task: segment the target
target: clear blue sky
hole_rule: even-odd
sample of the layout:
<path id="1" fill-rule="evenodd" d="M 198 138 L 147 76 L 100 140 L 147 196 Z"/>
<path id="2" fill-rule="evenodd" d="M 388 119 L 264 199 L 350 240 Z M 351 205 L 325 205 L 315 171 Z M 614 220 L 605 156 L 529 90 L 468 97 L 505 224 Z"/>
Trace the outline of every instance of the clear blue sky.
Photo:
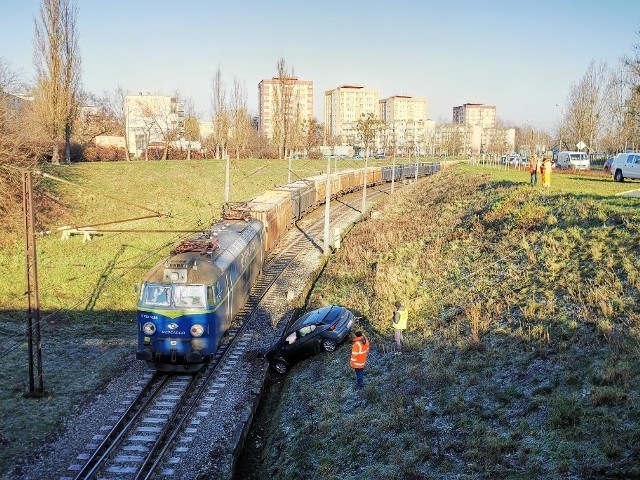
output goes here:
<path id="1" fill-rule="evenodd" d="M 249 109 L 256 114 L 259 80 L 277 75 L 276 63 L 282 57 L 299 78 L 314 81 L 314 114 L 323 122 L 322 93 L 347 82 L 378 89 L 381 98 L 401 93 L 428 99 L 429 117 L 439 122 L 451 121 L 452 107 L 473 101 L 496 106 L 498 118 L 523 126 L 529 120 L 535 127 L 553 129 L 560 114 L 556 103 L 564 104 L 571 85 L 581 80 L 591 60 L 617 67 L 621 57 L 632 54 L 632 45 L 640 42 L 640 0 L 445 0 L 358 0 L 290 1 L 187 0 L 182 2 L 167 0 L 77 0 L 84 89 L 97 94 L 123 86 L 127 91 L 172 94 L 178 89 L 182 97 L 191 98 L 201 117 L 209 117 L 213 74 L 219 65 L 229 90 L 235 77 L 245 84 Z M 41 0 L 0 0 L 0 56 L 29 78 L 33 75 L 33 25 Z"/>

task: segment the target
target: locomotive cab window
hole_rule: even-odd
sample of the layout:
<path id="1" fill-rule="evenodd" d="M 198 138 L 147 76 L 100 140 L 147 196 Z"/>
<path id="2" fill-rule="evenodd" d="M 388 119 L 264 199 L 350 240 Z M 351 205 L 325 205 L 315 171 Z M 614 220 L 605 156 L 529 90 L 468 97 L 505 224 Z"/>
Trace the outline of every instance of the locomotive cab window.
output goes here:
<path id="1" fill-rule="evenodd" d="M 204 308 L 206 305 L 206 293 L 204 285 L 174 285 L 174 303 L 175 307 L 188 308 Z"/>
<path id="2" fill-rule="evenodd" d="M 171 301 L 171 287 L 162 285 L 146 285 L 144 292 L 144 303 L 148 305 L 157 306 L 169 306 Z"/>
<path id="3" fill-rule="evenodd" d="M 215 302 L 213 287 L 208 287 L 207 290 L 207 302 L 209 307 L 210 307 L 214 306 Z"/>

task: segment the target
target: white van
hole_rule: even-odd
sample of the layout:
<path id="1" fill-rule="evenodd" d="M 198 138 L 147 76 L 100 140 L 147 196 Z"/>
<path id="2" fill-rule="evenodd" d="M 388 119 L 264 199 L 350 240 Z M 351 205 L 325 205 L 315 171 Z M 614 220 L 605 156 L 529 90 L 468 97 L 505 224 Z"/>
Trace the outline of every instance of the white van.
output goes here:
<path id="1" fill-rule="evenodd" d="M 637 179 L 640 178 L 640 154 L 632 152 L 625 152 L 617 155 L 613 160 L 610 171 L 613 175 L 615 181 L 620 182 L 624 181 L 625 178 L 633 178 Z"/>
<path id="2" fill-rule="evenodd" d="M 559 168 L 567 169 L 586 170 L 590 170 L 590 161 L 586 153 L 577 151 L 562 151 L 558 153 L 557 166 Z"/>

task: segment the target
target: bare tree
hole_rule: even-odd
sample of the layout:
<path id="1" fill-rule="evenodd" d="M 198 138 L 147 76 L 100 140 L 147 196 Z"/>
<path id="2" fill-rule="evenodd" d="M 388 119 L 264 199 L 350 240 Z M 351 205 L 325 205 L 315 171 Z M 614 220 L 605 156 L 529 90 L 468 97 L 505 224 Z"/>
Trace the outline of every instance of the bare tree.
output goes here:
<path id="1" fill-rule="evenodd" d="M 568 104 L 564 122 L 570 143 L 588 142 L 589 153 L 595 151 L 595 145 L 598 140 L 601 123 L 605 109 L 605 100 L 607 93 L 607 63 L 601 63 L 597 65 L 593 60 L 589 66 L 586 73 L 578 83 L 572 86 L 568 98 Z"/>
<path id="2" fill-rule="evenodd" d="M 99 98 L 87 92 L 82 92 L 79 96 L 82 105 L 78 109 L 78 113 L 74 125 L 73 140 L 84 147 L 95 141 L 97 136 L 112 132 L 119 127 L 116 121 L 112 116 L 103 98 Z"/>
<path id="3" fill-rule="evenodd" d="M 193 102 L 190 98 L 185 101 L 185 112 L 184 133 L 184 137 L 187 142 L 187 159 L 190 160 L 191 158 L 192 142 L 200 140 L 200 123 L 195 113 Z"/>
<path id="4" fill-rule="evenodd" d="M 506 140 L 505 135 L 504 129 L 493 128 L 487 132 L 487 143 L 485 148 L 486 152 L 493 155 L 497 155 L 501 154 L 508 153 L 508 144 Z"/>
<path id="5" fill-rule="evenodd" d="M 130 118 L 129 127 L 136 137 L 136 147 L 145 149 L 145 160 L 147 160 L 151 141 L 157 141 L 159 145 L 154 145 L 155 149 L 161 145 L 163 150 L 162 158 L 167 159 L 169 145 L 180 137 L 183 132 L 184 126 L 181 121 L 183 110 L 182 103 L 177 92 L 175 97 L 171 97 L 155 95 L 147 96 L 143 95 L 137 96 L 127 96 L 126 101 L 126 106 Z"/>
<path id="6" fill-rule="evenodd" d="M 625 147 L 630 146 L 635 149 L 640 145 L 640 41 L 632 46 L 632 54 L 624 58 L 623 62 L 626 68 L 626 75 L 625 82 L 628 86 L 630 90 L 628 93 L 627 103 L 625 111 Z M 640 38 L 640 30 L 636 33 Z"/>
<path id="7" fill-rule="evenodd" d="M 357 120 L 356 127 L 362 146 L 365 151 L 365 157 L 370 156 L 370 148 L 372 147 L 378 133 L 384 125 L 372 112 L 363 115 Z"/>
<path id="8" fill-rule="evenodd" d="M 213 138 L 215 145 L 215 158 L 222 158 L 226 153 L 229 137 L 230 121 L 230 115 L 226 97 L 226 90 L 223 81 L 221 66 L 218 66 L 214 75 L 212 86 L 213 97 L 212 98 Z"/>
<path id="9" fill-rule="evenodd" d="M 640 94 L 640 41 L 632 46 L 632 54 L 624 58 L 623 62 L 628 71 L 628 81 L 631 87 L 635 94 Z M 640 38 L 640 30 L 636 33 Z"/>
<path id="10" fill-rule="evenodd" d="M 35 30 L 35 45 L 34 60 L 36 71 L 36 102 L 38 115 L 52 143 L 52 163 L 59 163 L 59 155 L 57 141 L 63 134 L 65 145 L 65 161 L 70 163 L 70 141 L 73 124 L 77 111 L 81 71 L 81 61 L 78 46 L 77 21 L 77 9 L 74 0 L 42 0 L 39 21 L 34 18 Z"/>
<path id="11" fill-rule="evenodd" d="M 126 126 L 127 109 L 125 100 L 128 94 L 120 85 L 112 92 L 105 92 L 102 101 L 107 114 L 111 119 L 113 123 L 110 132 L 115 135 L 119 135 L 124 137 L 126 161 L 130 161 L 128 132 Z"/>
<path id="12" fill-rule="evenodd" d="M 252 127 L 251 117 L 248 112 L 247 107 L 247 95 L 245 87 L 236 76 L 234 79 L 234 86 L 231 101 L 231 128 L 230 145 L 235 151 L 235 157 L 239 160 L 241 152 L 247 149 Z"/>
<path id="13" fill-rule="evenodd" d="M 305 141 L 305 148 L 308 154 L 315 151 L 322 145 L 324 134 L 324 129 L 323 125 L 318 122 L 316 118 L 312 118 L 304 122 Z"/>
<path id="14" fill-rule="evenodd" d="M 16 71 L 0 56 L 0 225 L 4 231 L 12 231 L 22 224 L 19 218 L 21 213 L 22 191 L 22 169 L 31 169 L 35 167 L 42 154 L 40 147 L 40 142 L 32 141 L 30 127 L 33 122 L 32 114 L 33 108 L 31 99 L 23 95 L 26 86 L 20 73 Z M 48 215 L 46 205 L 42 202 L 48 199 L 40 194 L 47 185 L 37 180 L 36 191 L 38 206 L 39 220 Z"/>
<path id="15" fill-rule="evenodd" d="M 276 87 L 272 101 L 274 106 L 273 131 L 273 141 L 278 147 L 280 158 L 284 158 L 288 156 L 293 145 L 296 133 L 300 128 L 300 117 L 299 102 L 296 94 L 295 83 L 296 80 L 293 68 L 288 72 L 284 57 L 277 62 L 277 69 L 278 73 Z"/>

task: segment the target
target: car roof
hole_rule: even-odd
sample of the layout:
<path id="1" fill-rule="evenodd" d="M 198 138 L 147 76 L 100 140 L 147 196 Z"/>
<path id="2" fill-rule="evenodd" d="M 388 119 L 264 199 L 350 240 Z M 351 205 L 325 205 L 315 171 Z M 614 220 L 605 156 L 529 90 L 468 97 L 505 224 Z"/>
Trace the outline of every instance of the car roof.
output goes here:
<path id="1" fill-rule="evenodd" d="M 330 324 L 334 322 L 342 314 L 344 307 L 333 305 L 329 305 L 306 313 L 295 322 L 292 327 L 296 329 L 302 326 L 321 323 Z"/>

